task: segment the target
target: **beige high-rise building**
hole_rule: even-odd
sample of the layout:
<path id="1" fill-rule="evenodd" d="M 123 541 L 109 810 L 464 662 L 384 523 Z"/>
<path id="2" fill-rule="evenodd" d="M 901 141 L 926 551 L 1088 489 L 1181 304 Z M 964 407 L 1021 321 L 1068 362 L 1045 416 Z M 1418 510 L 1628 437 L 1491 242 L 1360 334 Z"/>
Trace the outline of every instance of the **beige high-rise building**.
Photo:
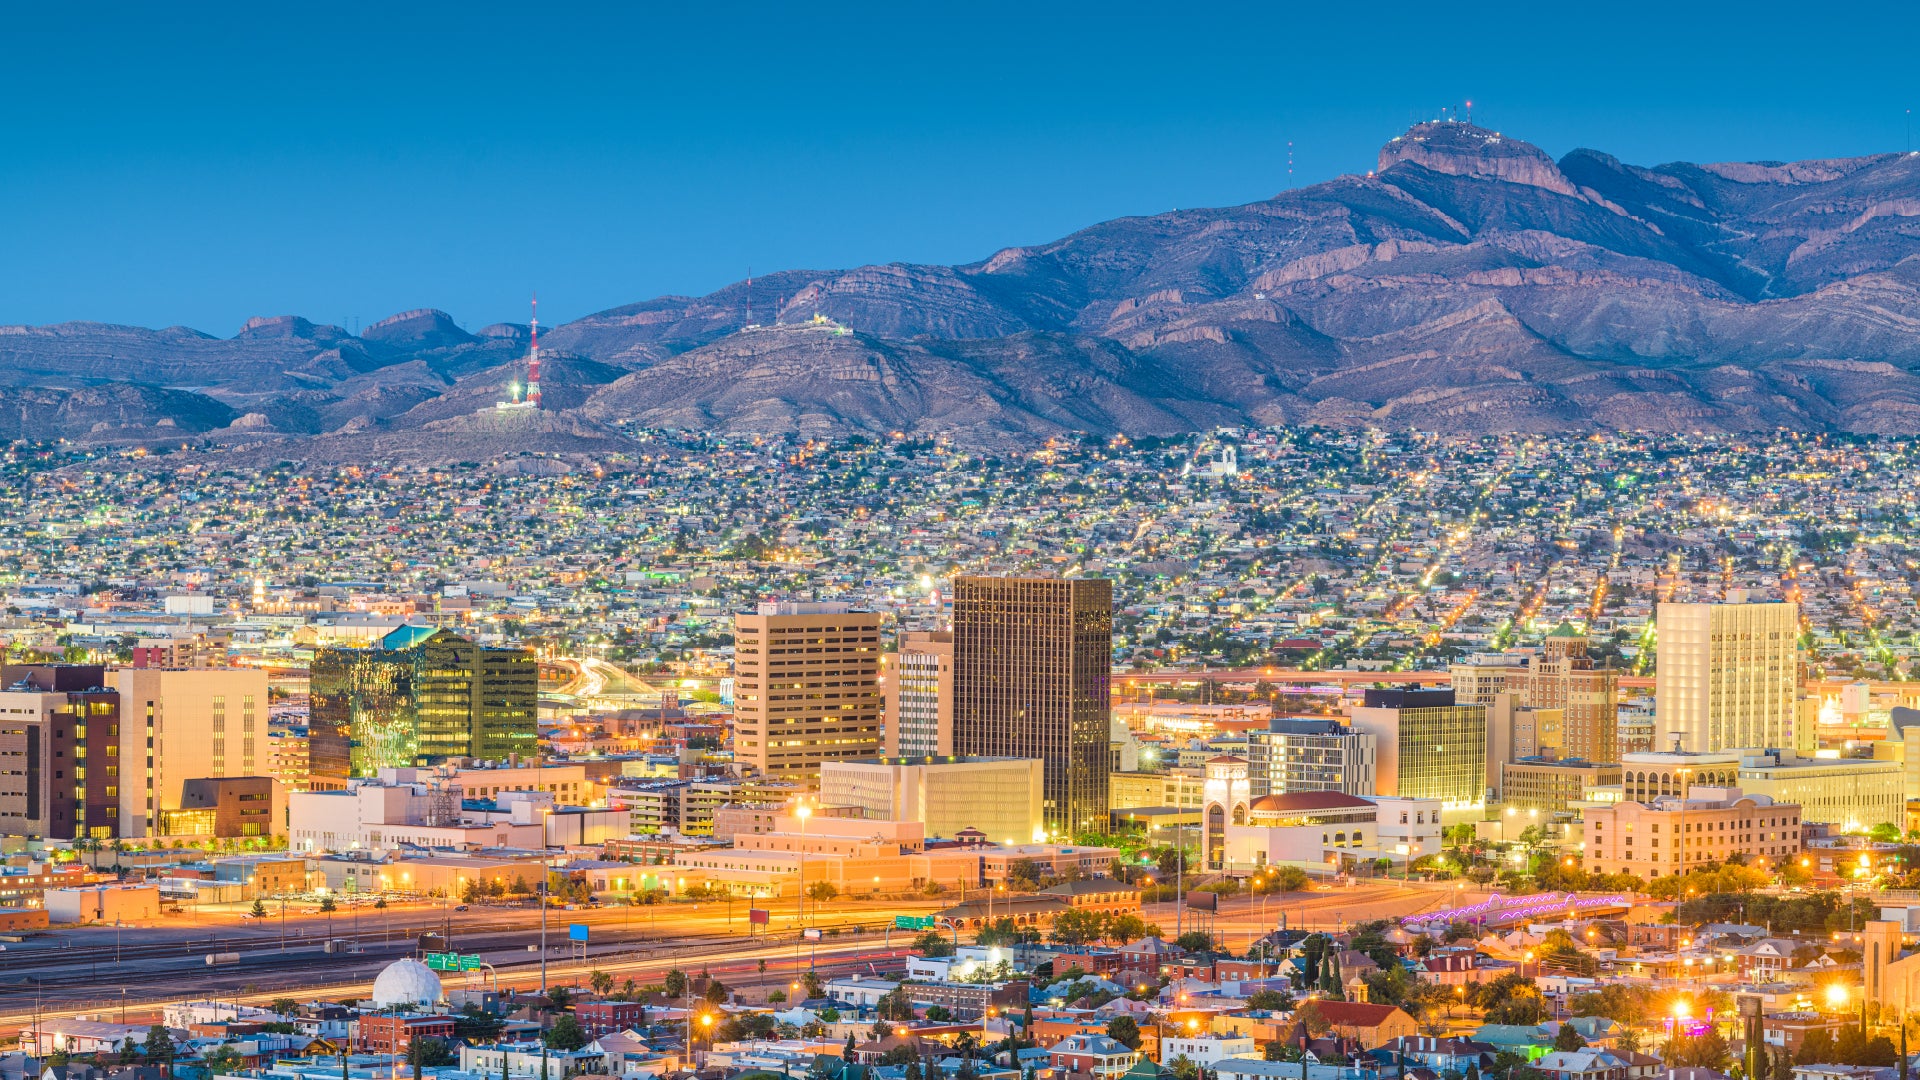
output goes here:
<path id="1" fill-rule="evenodd" d="M 1541 754 L 1604 763 L 1619 761 L 1617 678 L 1613 671 L 1595 667 L 1587 655 L 1588 638 L 1564 622 L 1547 636 L 1540 652 L 1525 663 L 1485 662 L 1454 665 L 1450 670 L 1452 687 L 1460 704 L 1482 704 L 1494 709 L 1498 695 L 1512 692 L 1516 709 L 1556 711 L 1558 727 L 1551 737 L 1535 739 L 1535 750 L 1521 751 L 1516 743 L 1514 757 Z M 1489 754 L 1489 767 L 1497 772 L 1500 761 L 1513 759 Z"/>
<path id="2" fill-rule="evenodd" d="M 1033 758 L 1045 761 L 1043 811 L 1049 828 L 1065 831 L 1107 828 L 1111 767 L 1112 582 L 1102 579 L 960 577 L 954 581 L 954 753 L 972 756 Z"/>
<path id="3" fill-rule="evenodd" d="M 269 692 L 266 671 L 252 668 L 120 668 L 109 675 L 121 699 L 121 781 L 119 788 L 121 836 L 134 837 L 154 835 L 162 812 L 179 810 L 186 780 L 270 775 L 268 735 Z"/>
<path id="4" fill-rule="evenodd" d="M 917 631 L 904 634 L 897 651 L 883 656 L 881 683 L 885 705 L 884 751 L 888 757 L 949 756 L 953 751 L 953 635 L 951 631 Z"/>
<path id="5" fill-rule="evenodd" d="M 1809 754 L 1814 749 L 1812 729 L 1799 722 L 1799 615 L 1796 603 L 1660 603 L 1657 612 L 1655 751 L 1671 750 L 1676 735 L 1683 750 L 1701 752 L 1747 747 L 1794 749 Z"/>
<path id="6" fill-rule="evenodd" d="M 873 758 L 881 752 L 880 615 L 833 602 L 770 602 L 735 617 L 735 759 L 768 777 L 817 786 L 822 761 Z"/>

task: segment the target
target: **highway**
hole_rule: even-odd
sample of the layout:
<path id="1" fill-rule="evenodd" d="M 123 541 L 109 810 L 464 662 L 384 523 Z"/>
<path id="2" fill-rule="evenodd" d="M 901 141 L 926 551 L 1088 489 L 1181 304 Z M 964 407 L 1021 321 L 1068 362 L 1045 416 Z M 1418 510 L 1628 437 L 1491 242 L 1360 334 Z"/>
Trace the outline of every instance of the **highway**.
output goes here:
<path id="1" fill-rule="evenodd" d="M 531 988 L 540 981 L 538 909 L 477 905 L 462 913 L 445 906 L 416 904 L 379 910 L 363 907 L 325 917 L 290 908 L 283 933 L 277 910 L 263 921 L 220 912 L 122 930 L 98 927 L 59 931 L 9 945 L 0 963 L 0 1032 L 14 1031 L 33 1016 L 126 1015 L 137 1022 L 170 1001 L 215 997 L 260 1003 L 279 997 L 338 999 L 364 995 L 383 966 L 417 951 L 419 934 L 451 932 L 453 950 L 482 958 L 493 970 L 446 976 L 447 983 Z M 548 983 L 579 983 L 594 969 L 643 983 L 655 982 L 670 968 L 705 969 L 734 986 L 784 982 L 813 966 L 827 972 L 899 969 L 911 932 L 888 931 L 894 914 L 928 914 L 956 898 L 936 900 L 838 901 L 808 909 L 807 922 L 824 933 L 816 943 L 802 940 L 792 902 L 775 909 L 766 934 L 748 941 L 747 904 L 719 902 L 549 911 L 546 955 Z M 1171 937 L 1180 929 L 1211 928 L 1235 953 L 1272 927 L 1329 929 L 1481 899 L 1482 892 L 1382 880 L 1356 882 L 1266 898 L 1243 895 L 1223 901 L 1217 914 L 1188 909 L 1182 920 L 1173 904 L 1148 904 L 1142 914 Z M 576 922 L 589 928 L 584 953 L 567 941 L 567 926 Z M 328 939 L 345 943 L 345 951 L 329 954 L 322 949 Z"/>
<path id="2" fill-rule="evenodd" d="M 34 1019 L 82 1016 L 139 1023 L 155 1018 L 166 1004 L 211 998 L 263 1005 L 275 998 L 350 1000 L 368 995 L 379 969 L 413 950 L 398 945 L 349 956 L 326 956 L 317 951 L 245 954 L 236 964 L 195 968 L 163 983 L 170 990 L 140 994 L 101 982 L 88 987 L 55 987 L 42 993 L 33 985 L 18 985 L 0 996 L 0 1032 L 14 1036 Z M 856 971 L 876 973 L 902 970 L 906 953 L 900 932 L 894 932 L 890 948 L 883 933 L 870 932 L 809 943 L 788 932 L 764 944 L 747 945 L 739 939 L 704 939 L 589 952 L 586 962 L 555 955 L 547 963 L 547 985 L 584 985 L 588 973 L 597 970 L 644 985 L 656 983 L 672 968 L 708 972 L 731 986 L 795 979 L 809 967 L 825 977 Z M 533 990 L 541 984 L 539 962 L 522 951 L 485 954 L 495 971 L 442 976 L 450 990 L 466 978 L 469 985 Z M 303 976 L 273 976 L 298 961 L 322 969 Z"/>
<path id="3" fill-rule="evenodd" d="M 326 917 L 291 908 L 283 929 L 276 909 L 263 921 L 225 913 L 205 913 L 121 929 L 105 926 L 60 930 L 8 945 L 0 966 L 0 1015 L 30 1011 L 34 1001 L 55 1012 L 79 1013 L 119 1007 L 123 992 L 130 1008 L 153 1008 L 183 984 L 193 986 L 195 996 L 256 997 L 334 995 L 335 984 L 368 983 L 387 962 L 416 952 L 422 933 L 448 934 L 454 951 L 482 957 L 510 984 L 538 983 L 540 932 L 538 907 L 473 906 L 461 913 L 446 906 L 416 904 L 379 910 L 365 906 Z M 756 929 L 755 940 L 770 944 L 749 946 L 748 904 L 717 902 L 549 910 L 547 936 L 548 971 L 635 970 L 706 956 L 780 956 L 803 963 L 813 951 L 839 954 L 850 939 L 870 947 L 904 939 L 900 932 L 887 933 L 894 914 L 925 914 L 944 904 L 929 900 L 808 902 L 807 924 L 824 932 L 818 945 L 801 943 L 792 902 L 773 908 L 771 924 Z M 587 926 L 584 968 L 567 938 L 570 923 Z M 344 943 L 344 951 L 328 954 L 322 946 L 329 939 Z M 208 954 L 233 958 L 208 965 Z"/>

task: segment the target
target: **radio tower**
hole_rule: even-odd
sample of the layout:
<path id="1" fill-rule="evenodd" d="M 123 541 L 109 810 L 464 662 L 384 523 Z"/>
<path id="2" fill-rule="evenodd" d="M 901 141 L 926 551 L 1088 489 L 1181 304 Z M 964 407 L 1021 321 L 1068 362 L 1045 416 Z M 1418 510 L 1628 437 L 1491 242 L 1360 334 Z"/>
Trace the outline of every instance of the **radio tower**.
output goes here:
<path id="1" fill-rule="evenodd" d="M 532 309 L 531 330 L 532 340 L 526 399 L 529 406 L 537 410 L 540 406 L 541 394 L 539 379 L 540 357 L 538 343 L 537 293 L 532 296 Z"/>

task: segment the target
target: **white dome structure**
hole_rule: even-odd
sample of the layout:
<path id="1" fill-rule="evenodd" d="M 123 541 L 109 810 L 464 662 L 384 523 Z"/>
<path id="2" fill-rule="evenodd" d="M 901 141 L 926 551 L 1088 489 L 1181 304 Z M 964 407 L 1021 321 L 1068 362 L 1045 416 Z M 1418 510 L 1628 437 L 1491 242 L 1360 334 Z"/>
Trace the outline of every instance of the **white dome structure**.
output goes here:
<path id="1" fill-rule="evenodd" d="M 391 964 L 380 973 L 373 986 L 372 999 L 376 1006 L 383 1008 L 398 1005 L 431 1006 L 442 999 L 442 986 L 438 974 L 422 962 L 412 959 L 400 959 Z"/>

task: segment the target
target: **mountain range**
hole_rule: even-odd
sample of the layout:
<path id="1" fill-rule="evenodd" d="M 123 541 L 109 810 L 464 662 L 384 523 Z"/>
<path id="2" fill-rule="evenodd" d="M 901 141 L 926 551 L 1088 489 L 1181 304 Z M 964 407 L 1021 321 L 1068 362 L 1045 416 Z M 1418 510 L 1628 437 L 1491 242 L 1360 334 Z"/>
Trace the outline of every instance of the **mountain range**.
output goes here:
<path id="1" fill-rule="evenodd" d="M 987 443 L 1070 430 L 1156 434 L 1240 424 L 1362 425 L 1462 432 L 1822 430 L 1920 434 L 1920 153 L 1809 161 L 1633 166 L 1591 149 L 1554 159 L 1529 143 L 1467 123 L 1422 123 L 1385 144 L 1375 169 L 1239 206 L 1116 219 L 1043 245 L 1006 248 L 967 266 L 888 264 L 838 271 L 786 271 L 696 297 L 667 296 L 594 314 L 542 334 L 544 413 L 500 412 L 492 407 L 525 372 L 528 327 L 501 323 L 470 334 L 439 310 L 406 311 L 354 333 L 294 317 L 252 319 L 233 337 L 88 323 L 0 327 L 0 380 L 20 388 L 0 417 L 0 437 L 136 444 L 214 441 L 277 457 L 458 459 L 508 448 L 588 456 L 616 452 L 625 426 L 741 432 L 905 432 Z"/>

